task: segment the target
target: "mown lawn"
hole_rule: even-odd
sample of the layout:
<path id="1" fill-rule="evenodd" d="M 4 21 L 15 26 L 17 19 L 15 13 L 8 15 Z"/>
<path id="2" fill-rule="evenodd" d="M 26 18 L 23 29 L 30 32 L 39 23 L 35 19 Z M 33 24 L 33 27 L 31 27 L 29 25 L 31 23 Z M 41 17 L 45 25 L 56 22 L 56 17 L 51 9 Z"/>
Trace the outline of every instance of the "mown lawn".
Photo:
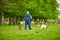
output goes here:
<path id="1" fill-rule="evenodd" d="M 43 30 L 41 30 L 39 26 L 36 24 L 32 24 L 31 27 L 32 25 L 32 30 L 26 29 L 28 30 L 24 30 L 24 25 L 21 25 L 21 29 L 20 31 L 18 25 L 1 25 L 0 28 L 0 40 L 60 40 L 60 24 L 49 23 L 48 25 L 47 23 L 48 28 Z"/>

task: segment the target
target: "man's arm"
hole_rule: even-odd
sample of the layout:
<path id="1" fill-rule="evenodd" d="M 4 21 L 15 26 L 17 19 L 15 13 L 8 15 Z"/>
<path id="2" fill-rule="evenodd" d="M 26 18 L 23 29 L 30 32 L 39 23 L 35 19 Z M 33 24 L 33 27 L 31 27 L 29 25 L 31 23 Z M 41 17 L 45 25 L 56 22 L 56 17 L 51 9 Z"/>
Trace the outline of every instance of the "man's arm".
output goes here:
<path id="1" fill-rule="evenodd" d="M 32 20 L 32 17 L 29 13 L 29 15 Z"/>
<path id="2" fill-rule="evenodd" d="M 32 16 L 29 17 L 32 19 Z"/>

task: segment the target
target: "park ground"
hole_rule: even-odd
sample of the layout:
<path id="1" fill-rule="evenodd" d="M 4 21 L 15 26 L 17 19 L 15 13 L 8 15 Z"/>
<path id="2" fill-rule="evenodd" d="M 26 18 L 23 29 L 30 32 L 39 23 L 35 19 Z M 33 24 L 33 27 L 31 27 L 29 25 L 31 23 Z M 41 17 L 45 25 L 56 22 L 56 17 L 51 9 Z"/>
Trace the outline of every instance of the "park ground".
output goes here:
<path id="1" fill-rule="evenodd" d="M 60 24 L 56 23 L 58 24 L 54 23 L 50 23 L 46 24 L 48 28 L 43 30 L 41 30 L 39 26 L 37 25 L 39 24 L 31 24 L 32 30 L 26 29 L 28 30 L 24 30 L 24 25 L 21 25 L 21 30 L 19 30 L 19 25 L 1 25 L 0 28 L 0 40 L 60 40 Z"/>

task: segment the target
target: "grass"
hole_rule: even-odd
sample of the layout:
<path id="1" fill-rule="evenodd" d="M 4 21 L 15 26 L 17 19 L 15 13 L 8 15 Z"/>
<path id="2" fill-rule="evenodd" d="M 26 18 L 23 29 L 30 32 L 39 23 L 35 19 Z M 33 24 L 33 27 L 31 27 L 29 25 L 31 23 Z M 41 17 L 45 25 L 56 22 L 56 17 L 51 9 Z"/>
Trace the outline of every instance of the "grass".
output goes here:
<path id="1" fill-rule="evenodd" d="M 32 25 L 32 30 L 26 29 L 28 30 L 24 30 L 24 25 L 21 25 L 21 30 L 19 30 L 18 25 L 1 25 L 0 28 L 0 40 L 60 40 L 60 24 L 47 23 L 49 24 L 47 24 L 48 28 L 47 29 L 41 30 L 39 26 L 37 25 L 39 24 L 32 24 L 31 27 Z"/>

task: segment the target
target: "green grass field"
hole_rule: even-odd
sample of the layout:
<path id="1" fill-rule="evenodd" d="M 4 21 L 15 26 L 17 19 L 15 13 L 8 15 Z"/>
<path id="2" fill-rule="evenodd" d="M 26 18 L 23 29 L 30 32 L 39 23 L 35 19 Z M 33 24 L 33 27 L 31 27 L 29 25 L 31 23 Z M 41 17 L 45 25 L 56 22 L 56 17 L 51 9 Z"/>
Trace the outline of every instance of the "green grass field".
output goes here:
<path id="1" fill-rule="evenodd" d="M 47 24 L 48 28 L 43 30 L 41 30 L 39 26 L 36 24 L 32 24 L 31 27 L 32 25 L 32 30 L 26 29 L 28 30 L 24 30 L 24 25 L 21 26 L 21 30 L 19 30 L 18 25 L 1 25 L 0 28 L 0 40 L 60 40 L 60 24 L 56 24 L 50 23 L 52 24 Z"/>

